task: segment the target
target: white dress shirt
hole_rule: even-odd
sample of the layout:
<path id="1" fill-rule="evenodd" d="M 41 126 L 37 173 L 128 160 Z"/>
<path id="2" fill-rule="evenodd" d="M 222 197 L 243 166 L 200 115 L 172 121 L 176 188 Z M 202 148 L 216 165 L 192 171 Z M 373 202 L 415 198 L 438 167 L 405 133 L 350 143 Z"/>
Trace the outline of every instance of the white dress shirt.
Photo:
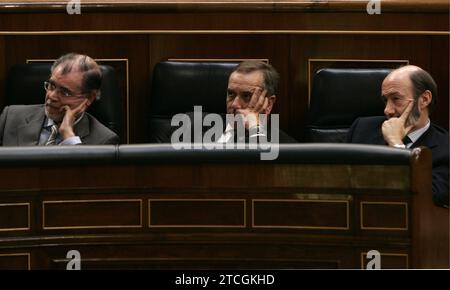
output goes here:
<path id="1" fill-rule="evenodd" d="M 410 132 L 407 136 L 411 139 L 412 143 L 405 144 L 406 146 L 406 148 L 410 148 L 413 144 L 414 143 L 427 131 L 430 126 L 430 121 L 429 118 L 427 124 L 423 127 L 417 130 Z"/>

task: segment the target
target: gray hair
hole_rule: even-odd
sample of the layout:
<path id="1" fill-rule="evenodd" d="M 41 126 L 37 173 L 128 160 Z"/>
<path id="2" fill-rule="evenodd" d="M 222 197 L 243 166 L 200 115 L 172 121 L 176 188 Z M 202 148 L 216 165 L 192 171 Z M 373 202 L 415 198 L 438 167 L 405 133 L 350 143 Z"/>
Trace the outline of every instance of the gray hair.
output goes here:
<path id="1" fill-rule="evenodd" d="M 255 71 L 262 71 L 264 78 L 264 84 L 269 96 L 275 95 L 278 89 L 279 75 L 275 68 L 269 64 L 259 61 L 244 61 L 234 68 L 232 72 L 245 73 L 251 73 Z"/>
<path id="2" fill-rule="evenodd" d="M 61 68 L 61 72 L 63 75 L 69 73 L 73 71 L 82 72 L 83 76 L 82 84 L 81 84 L 83 92 L 90 92 L 94 90 L 100 90 L 102 79 L 102 73 L 100 68 L 96 62 L 89 56 L 75 53 L 69 53 L 62 56 L 56 60 L 53 64 L 51 68 L 51 73 L 57 68 Z"/>

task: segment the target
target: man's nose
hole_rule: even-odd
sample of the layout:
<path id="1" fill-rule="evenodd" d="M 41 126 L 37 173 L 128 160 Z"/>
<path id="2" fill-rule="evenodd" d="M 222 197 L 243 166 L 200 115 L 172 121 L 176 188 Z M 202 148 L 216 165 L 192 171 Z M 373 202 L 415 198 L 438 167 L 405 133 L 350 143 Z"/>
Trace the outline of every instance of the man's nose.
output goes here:
<path id="1" fill-rule="evenodd" d="M 50 90 L 46 92 L 46 94 L 47 98 L 52 100 L 53 101 L 59 100 L 58 99 L 58 94 L 57 90 Z"/>
<path id="2" fill-rule="evenodd" d="M 233 100 L 231 107 L 235 109 L 240 109 L 242 107 L 241 98 L 238 96 L 236 96 Z"/>
<path id="3" fill-rule="evenodd" d="M 394 116 L 395 112 L 394 107 L 390 101 L 389 100 L 386 104 L 384 111 L 384 113 L 386 117 L 390 117 Z"/>

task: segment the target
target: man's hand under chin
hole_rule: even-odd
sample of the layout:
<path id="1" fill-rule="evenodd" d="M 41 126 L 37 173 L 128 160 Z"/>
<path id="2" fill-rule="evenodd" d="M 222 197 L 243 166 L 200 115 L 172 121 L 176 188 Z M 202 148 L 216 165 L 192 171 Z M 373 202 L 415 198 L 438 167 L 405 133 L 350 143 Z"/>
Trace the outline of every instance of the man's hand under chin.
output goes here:
<path id="1" fill-rule="evenodd" d="M 59 131 L 63 139 L 64 140 L 71 137 L 74 137 L 75 135 L 73 127 L 75 122 L 87 108 L 89 99 L 85 99 L 80 105 L 73 109 L 71 109 L 68 105 L 61 107 L 63 108 L 60 109 L 65 111 L 64 117 L 59 127 Z"/>
<path id="2" fill-rule="evenodd" d="M 244 118 L 245 126 L 246 130 L 247 129 L 255 127 L 259 125 L 259 114 L 265 114 L 267 110 L 269 103 L 267 96 L 266 98 L 267 91 L 260 88 L 256 88 L 247 107 L 244 109 L 240 109 L 236 110 L 236 114 L 242 114 Z"/>
<path id="3" fill-rule="evenodd" d="M 385 121 L 382 125 L 382 133 L 385 140 L 390 147 L 397 144 L 403 144 L 403 139 L 411 130 L 415 124 L 409 124 L 407 127 L 407 121 L 410 114 L 414 106 L 415 102 L 414 100 L 411 100 L 406 108 L 403 112 L 400 117 L 393 117 Z"/>

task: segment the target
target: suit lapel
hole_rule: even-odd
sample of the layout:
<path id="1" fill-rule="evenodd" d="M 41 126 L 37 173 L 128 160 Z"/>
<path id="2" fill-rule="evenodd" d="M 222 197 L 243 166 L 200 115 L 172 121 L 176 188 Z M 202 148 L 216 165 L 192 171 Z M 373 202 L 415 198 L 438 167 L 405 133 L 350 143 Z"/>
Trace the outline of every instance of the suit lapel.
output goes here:
<path id="1" fill-rule="evenodd" d="M 411 147 L 413 148 L 421 146 L 425 146 L 431 149 L 437 146 L 438 146 L 437 142 L 434 137 L 433 139 L 434 134 L 433 133 L 434 129 L 431 124 L 429 128 L 429 129 L 422 134 L 416 142 L 415 141 Z"/>
<path id="2" fill-rule="evenodd" d="M 386 145 L 386 143 L 382 134 L 381 127 L 380 128 L 375 136 L 374 134 L 370 144 L 381 145 Z"/>
<path id="3" fill-rule="evenodd" d="M 27 146 L 38 145 L 40 133 L 42 128 L 45 117 L 45 114 L 43 106 L 37 107 L 37 109 L 34 113 L 29 116 L 25 118 L 25 124 L 18 126 L 17 129 L 18 146 Z"/>
<path id="4" fill-rule="evenodd" d="M 75 135 L 79 136 L 82 141 L 84 141 L 84 138 L 89 135 L 90 131 L 89 126 L 89 120 L 87 114 L 88 113 L 85 113 L 79 122 L 74 126 Z"/>
<path id="5" fill-rule="evenodd" d="M 381 116 L 377 117 L 361 118 L 360 123 L 357 123 L 353 134 L 360 143 L 376 145 L 387 145 L 384 139 L 382 132 L 382 125 L 386 118 Z"/>

